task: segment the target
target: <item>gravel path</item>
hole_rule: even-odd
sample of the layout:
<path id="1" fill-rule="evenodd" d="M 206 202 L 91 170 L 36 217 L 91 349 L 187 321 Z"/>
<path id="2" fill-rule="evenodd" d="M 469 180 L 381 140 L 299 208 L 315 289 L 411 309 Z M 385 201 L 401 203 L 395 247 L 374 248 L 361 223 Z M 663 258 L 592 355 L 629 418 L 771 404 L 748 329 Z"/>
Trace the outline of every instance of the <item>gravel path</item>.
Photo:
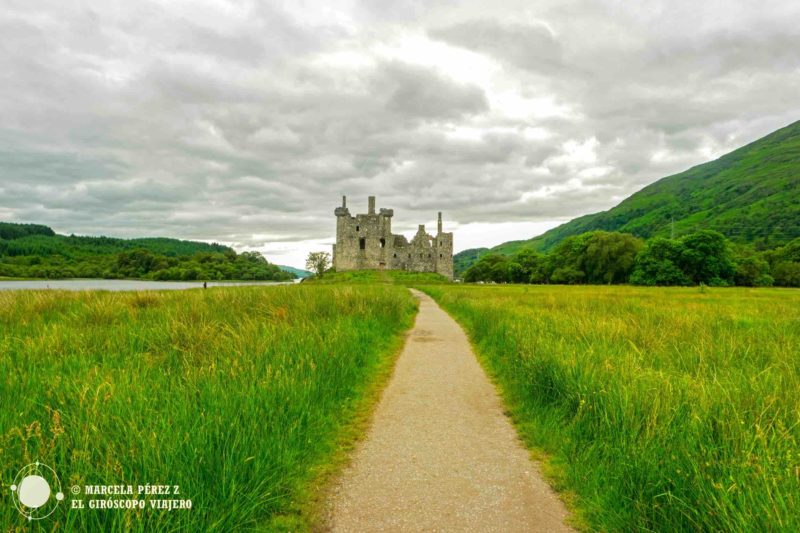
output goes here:
<path id="1" fill-rule="evenodd" d="M 563 504 L 544 481 L 506 416 L 497 393 L 480 366 L 462 329 L 429 297 L 417 291 L 412 291 L 420 300 L 420 310 L 389 383 L 377 408 L 370 430 L 354 452 L 353 460 L 333 486 L 328 500 L 326 530 L 353 532 L 380 531 L 496 531 L 500 532 L 571 531 L 564 523 L 567 513 Z"/>

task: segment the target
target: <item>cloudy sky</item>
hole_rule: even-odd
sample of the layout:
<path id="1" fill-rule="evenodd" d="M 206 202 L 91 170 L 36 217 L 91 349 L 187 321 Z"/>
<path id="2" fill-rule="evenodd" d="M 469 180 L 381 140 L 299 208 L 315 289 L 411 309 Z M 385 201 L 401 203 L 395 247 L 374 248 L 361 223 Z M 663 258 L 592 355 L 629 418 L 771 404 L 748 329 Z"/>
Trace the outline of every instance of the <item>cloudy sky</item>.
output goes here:
<path id="1" fill-rule="evenodd" d="M 365 211 L 367 194 L 378 196 L 378 206 L 395 208 L 394 231 L 412 234 L 418 223 L 433 224 L 438 210 L 444 211 L 446 229 L 455 231 L 456 250 L 532 236 L 581 214 L 609 208 L 649 182 L 715 157 L 800 118 L 800 1 L 720 1 L 435 1 L 431 0 L 240 2 L 218 0 L 126 1 L 1 0 L 0 11 L 0 220 L 45 223 L 62 233 L 176 237 L 229 243 L 240 250 L 260 250 L 273 262 L 302 266 L 308 250 L 329 249 L 335 226 L 333 210 L 345 193 L 352 211 Z"/>

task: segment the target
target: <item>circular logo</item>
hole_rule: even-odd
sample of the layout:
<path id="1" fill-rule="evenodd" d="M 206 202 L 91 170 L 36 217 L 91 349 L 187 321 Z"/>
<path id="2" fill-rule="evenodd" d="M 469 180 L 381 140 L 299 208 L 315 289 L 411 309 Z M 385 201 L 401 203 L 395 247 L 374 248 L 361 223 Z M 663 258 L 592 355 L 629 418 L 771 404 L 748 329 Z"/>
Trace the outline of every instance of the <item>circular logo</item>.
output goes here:
<path id="1" fill-rule="evenodd" d="M 58 505 L 64 498 L 61 488 L 60 480 L 52 468 L 37 461 L 22 468 L 16 475 L 10 488 L 14 496 L 14 502 L 17 510 L 29 520 L 39 520 L 47 517 L 54 512 Z"/>

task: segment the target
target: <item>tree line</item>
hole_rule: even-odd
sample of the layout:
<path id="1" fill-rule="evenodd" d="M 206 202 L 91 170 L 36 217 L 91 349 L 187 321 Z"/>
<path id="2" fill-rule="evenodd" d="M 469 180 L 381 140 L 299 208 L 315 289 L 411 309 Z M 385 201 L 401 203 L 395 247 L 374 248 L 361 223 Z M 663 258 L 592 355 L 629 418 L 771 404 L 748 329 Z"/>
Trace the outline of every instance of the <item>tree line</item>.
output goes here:
<path id="1" fill-rule="evenodd" d="M 464 272 L 464 282 L 579 284 L 629 284 L 651 286 L 687 286 L 703 284 L 711 286 L 769 286 L 800 287 L 800 238 L 772 250 L 758 251 L 751 246 L 732 243 L 717 231 L 703 230 L 675 239 L 656 237 L 646 241 L 627 233 L 594 231 L 566 238 L 545 255 L 525 247 L 514 255 L 486 254 Z"/>
<path id="2" fill-rule="evenodd" d="M 0 277 L 56 279 L 81 278 L 166 280 L 266 280 L 284 281 L 294 279 L 294 275 L 268 262 L 259 252 L 244 252 L 238 255 L 232 250 L 224 252 L 201 252 L 185 256 L 166 256 L 143 249 L 136 249 L 128 252 L 72 258 L 68 258 L 61 255 L 0 257 Z"/>
<path id="3" fill-rule="evenodd" d="M 24 237 L 36 235 L 50 236 L 54 236 L 55 232 L 48 226 L 36 224 L 24 224 L 0 222 L 0 239 L 7 240 L 18 239 Z"/>
<path id="4" fill-rule="evenodd" d="M 285 272 L 256 252 L 244 252 L 238 255 L 232 248 L 216 243 L 207 243 L 164 238 L 123 239 L 103 237 L 57 235 L 50 227 L 34 224 L 0 223 L 0 277 L 56 279 L 75 278 L 99 278 L 112 279 L 129 278 L 159 280 L 272 280 L 281 281 L 293 279 L 295 274 Z"/>

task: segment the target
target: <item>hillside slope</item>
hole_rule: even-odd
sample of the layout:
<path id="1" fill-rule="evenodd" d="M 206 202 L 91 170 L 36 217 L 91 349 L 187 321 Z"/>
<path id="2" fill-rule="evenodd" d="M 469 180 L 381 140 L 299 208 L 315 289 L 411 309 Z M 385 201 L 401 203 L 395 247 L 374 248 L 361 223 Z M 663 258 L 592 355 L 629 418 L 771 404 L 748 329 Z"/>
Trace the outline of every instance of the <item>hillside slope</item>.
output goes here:
<path id="1" fill-rule="evenodd" d="M 473 248 L 471 249 L 463 250 L 453 256 L 454 266 L 454 275 L 459 278 L 465 271 L 483 255 L 490 250 L 487 248 Z"/>
<path id="2" fill-rule="evenodd" d="M 283 265 L 276 265 L 282 270 L 294 274 L 298 278 L 303 278 L 311 276 L 312 272 L 294 267 Z"/>
<path id="3" fill-rule="evenodd" d="M 212 244 L 168 238 L 145 238 L 123 239 L 119 238 L 69 235 L 69 236 L 57 234 L 47 226 L 35 224 L 21 224 L 0 222 L 0 256 L 13 256 L 34 255 L 43 256 L 56 254 L 69 258 L 116 253 L 138 249 L 142 249 L 165 256 L 188 256 L 200 252 L 233 252 L 232 248 L 216 243 Z"/>
<path id="4" fill-rule="evenodd" d="M 512 254 L 524 246 L 546 251 L 566 237 L 594 230 L 627 232 L 645 238 L 656 236 L 679 236 L 701 229 L 711 229 L 721 232 L 733 241 L 753 243 L 762 247 L 773 247 L 783 244 L 800 235 L 800 120 L 717 159 L 672 176 L 663 178 L 637 192 L 610 210 L 580 217 L 529 240 L 507 242 L 492 248 L 494 252 Z"/>
<path id="5" fill-rule="evenodd" d="M 68 278 L 123 278 L 169 280 L 286 280 L 296 278 L 295 273 L 282 271 L 279 267 L 270 263 L 260 254 L 252 252 L 237 253 L 232 248 L 216 243 L 208 243 L 167 238 L 145 238 L 127 239 L 56 234 L 50 227 L 42 225 L 0 222 L 0 277 L 61 279 Z"/>

